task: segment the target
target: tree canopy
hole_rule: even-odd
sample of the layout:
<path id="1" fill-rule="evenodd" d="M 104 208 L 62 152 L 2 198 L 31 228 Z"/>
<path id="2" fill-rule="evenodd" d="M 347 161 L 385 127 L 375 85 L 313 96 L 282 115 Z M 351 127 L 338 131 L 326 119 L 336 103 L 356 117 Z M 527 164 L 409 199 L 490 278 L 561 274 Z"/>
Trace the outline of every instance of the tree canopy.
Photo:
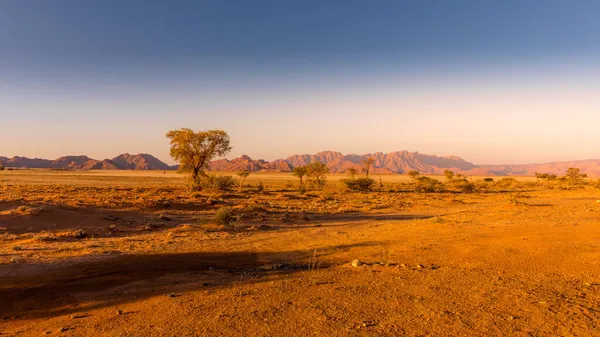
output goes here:
<path id="1" fill-rule="evenodd" d="M 204 172 L 208 167 L 208 164 L 216 157 L 224 156 L 231 151 L 230 140 L 229 136 L 224 130 L 211 130 L 194 132 L 192 129 L 186 128 L 169 131 L 165 136 L 170 139 L 171 148 L 169 153 L 173 159 L 180 163 L 179 172 L 190 173 L 195 181 L 200 176 L 207 176 Z"/>

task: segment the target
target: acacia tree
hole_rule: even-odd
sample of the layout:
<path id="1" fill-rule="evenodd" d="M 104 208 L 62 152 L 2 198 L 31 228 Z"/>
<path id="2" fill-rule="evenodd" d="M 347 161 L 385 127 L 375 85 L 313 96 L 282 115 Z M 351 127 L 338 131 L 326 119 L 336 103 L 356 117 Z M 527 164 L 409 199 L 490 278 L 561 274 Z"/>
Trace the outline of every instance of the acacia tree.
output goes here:
<path id="1" fill-rule="evenodd" d="M 306 166 L 307 170 L 307 176 L 310 180 L 311 183 L 315 186 L 323 187 L 326 182 L 326 178 L 325 174 L 329 172 L 329 168 L 324 163 L 318 162 L 312 162 Z"/>
<path id="2" fill-rule="evenodd" d="M 587 174 L 583 174 L 579 168 L 568 168 L 566 172 L 565 178 L 569 181 L 569 182 L 577 184 L 581 184 L 585 183 L 584 177 L 585 179 L 587 176 Z"/>
<path id="3" fill-rule="evenodd" d="M 355 179 L 356 176 L 358 172 L 356 168 L 349 168 L 347 171 L 347 173 L 351 179 Z"/>
<path id="4" fill-rule="evenodd" d="M 409 171 L 408 172 L 407 174 L 408 174 L 410 178 L 415 179 L 420 175 L 419 171 L 413 170 Z"/>
<path id="5" fill-rule="evenodd" d="M 362 161 L 362 170 L 366 177 L 370 176 L 369 175 L 371 166 L 375 163 L 375 159 L 372 157 L 368 157 Z"/>
<path id="6" fill-rule="evenodd" d="M 294 168 L 292 172 L 292 175 L 298 177 L 300 181 L 300 186 L 303 186 L 303 178 L 307 175 L 308 171 L 308 168 L 305 166 L 298 166 Z"/>
<path id="7" fill-rule="evenodd" d="M 444 173 L 445 176 L 448 181 L 452 181 L 455 175 L 455 173 L 453 171 L 449 170 L 445 170 Z"/>
<path id="8" fill-rule="evenodd" d="M 170 139 L 171 148 L 169 153 L 173 159 L 180 163 L 179 171 L 185 173 L 191 173 L 191 177 L 195 182 L 200 177 L 207 177 L 203 170 L 207 169 L 209 163 L 216 157 L 224 156 L 231 151 L 230 140 L 229 136 L 224 130 L 211 130 L 194 132 L 192 129 L 186 128 L 169 131 L 165 136 Z"/>
<path id="9" fill-rule="evenodd" d="M 245 170 L 245 171 L 238 172 L 237 175 L 238 176 L 240 177 L 240 188 L 243 187 L 244 182 L 246 178 L 250 175 L 250 171 L 249 170 Z"/>

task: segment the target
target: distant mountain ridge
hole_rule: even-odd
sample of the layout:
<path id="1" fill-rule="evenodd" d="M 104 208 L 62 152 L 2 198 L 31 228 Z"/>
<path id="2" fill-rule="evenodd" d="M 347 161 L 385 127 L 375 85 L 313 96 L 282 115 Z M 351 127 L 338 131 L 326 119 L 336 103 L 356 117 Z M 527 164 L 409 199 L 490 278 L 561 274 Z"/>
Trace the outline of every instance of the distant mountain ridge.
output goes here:
<path id="1" fill-rule="evenodd" d="M 423 173 L 434 174 L 441 174 L 444 170 L 465 171 L 473 169 L 477 166 L 458 157 L 442 157 L 418 153 L 419 152 L 398 151 L 385 154 L 380 152 L 360 155 L 354 154 L 345 155 L 339 152 L 329 151 L 324 151 L 315 154 L 293 155 L 285 159 L 279 159 L 272 162 L 261 160 L 253 160 L 245 155 L 231 160 L 223 159 L 212 162 L 209 167 L 214 171 L 239 171 L 243 170 L 256 171 L 272 171 L 287 172 L 292 171 L 294 167 L 306 165 L 313 162 L 321 162 L 326 164 L 331 172 L 344 172 L 350 168 L 355 168 L 360 170 L 362 161 L 369 157 L 373 157 L 375 161 L 372 169 L 372 173 L 405 173 L 411 170 L 417 170 Z"/>
<path id="2" fill-rule="evenodd" d="M 83 155 L 77 156 L 67 156 L 52 160 L 36 158 L 32 159 L 24 157 L 20 157 L 16 156 L 11 158 L 4 157 L 0 157 L 0 165 L 5 167 L 22 168 L 70 169 L 73 170 L 168 170 L 176 169 L 176 167 L 168 165 L 151 155 L 147 154 L 141 154 L 131 155 L 127 153 L 118 156 L 112 159 L 96 160 Z"/>
<path id="3" fill-rule="evenodd" d="M 594 177 L 600 177 L 600 160 L 561 161 L 539 164 L 491 165 L 476 165 L 456 156 L 439 156 L 423 154 L 418 152 L 400 151 L 385 153 L 379 152 L 360 155 L 356 154 L 344 154 L 333 151 L 324 151 L 314 154 L 293 155 L 283 159 L 278 159 L 270 162 L 262 159 L 255 160 L 246 155 L 231 160 L 225 159 L 215 160 L 209 164 L 209 170 L 218 171 L 285 172 L 291 172 L 296 166 L 301 166 L 314 162 L 321 162 L 327 165 L 331 172 L 346 172 L 350 167 L 360 170 L 362 161 L 369 157 L 373 157 L 375 161 L 371 172 L 378 174 L 403 173 L 413 170 L 426 174 L 442 174 L 446 170 L 467 175 L 507 176 L 511 175 L 532 176 L 537 172 L 563 175 L 569 167 L 580 168 L 582 172 Z M 0 157 L 0 165 L 7 167 L 24 168 L 70 169 L 77 170 L 176 170 L 178 166 L 170 166 L 149 154 L 139 154 L 133 155 L 126 153 L 111 159 L 99 160 L 93 159 L 86 156 L 67 156 L 52 160 L 35 158 L 31 159 L 17 156 L 12 158 Z"/>
<path id="4" fill-rule="evenodd" d="M 477 165 L 456 156 L 447 156 L 443 157 L 416 152 L 402 151 L 391 152 L 386 154 L 379 152 L 360 155 L 354 154 L 345 155 L 339 152 L 329 151 L 324 151 L 311 155 L 307 154 L 290 156 L 285 159 L 280 159 L 270 162 L 262 160 L 253 160 L 245 155 L 231 160 L 223 159 L 215 161 L 210 164 L 210 169 L 214 171 L 238 171 L 247 170 L 255 172 L 262 171 L 290 172 L 295 167 L 305 165 L 316 161 L 325 163 L 332 172 L 345 172 L 350 168 L 355 168 L 360 171 L 362 161 L 370 156 L 376 159 L 371 172 L 376 174 L 397 173 L 404 173 L 413 170 L 426 174 L 443 174 L 444 170 L 448 170 L 467 175 L 490 176 L 507 176 L 511 175 L 532 176 L 537 172 L 563 175 L 569 167 L 580 168 L 582 172 L 594 177 L 600 177 L 600 160 L 565 161 L 537 164 L 496 165 Z"/>

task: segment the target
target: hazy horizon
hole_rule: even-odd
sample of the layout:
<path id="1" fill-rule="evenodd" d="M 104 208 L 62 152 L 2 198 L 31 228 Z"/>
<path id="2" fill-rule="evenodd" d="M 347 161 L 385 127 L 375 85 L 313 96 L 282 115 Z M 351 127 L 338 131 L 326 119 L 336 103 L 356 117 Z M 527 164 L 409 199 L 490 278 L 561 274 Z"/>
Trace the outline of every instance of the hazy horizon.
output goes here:
<path id="1" fill-rule="evenodd" d="M 250 2 L 184 1 L 173 3 L 150 1 L 42 1 L 8 1 L 0 3 L 0 149 L 1 156 L 54 158 L 72 154 L 83 154 L 98 159 L 112 158 L 121 153 L 149 153 L 172 165 L 166 131 L 182 128 L 227 130 L 234 149 L 227 159 L 246 154 L 255 159 L 273 160 L 295 154 L 311 154 L 325 150 L 359 154 L 405 150 L 441 156 L 455 155 L 476 164 L 517 164 L 600 158 L 596 145 L 600 140 L 596 127 L 600 122 L 600 22 L 595 15 L 600 9 L 600 3 L 550 1 L 539 4 L 510 1 L 486 5 L 476 1 L 442 2 L 381 2 L 376 6 L 357 1 L 288 3 L 264 1 Z"/>

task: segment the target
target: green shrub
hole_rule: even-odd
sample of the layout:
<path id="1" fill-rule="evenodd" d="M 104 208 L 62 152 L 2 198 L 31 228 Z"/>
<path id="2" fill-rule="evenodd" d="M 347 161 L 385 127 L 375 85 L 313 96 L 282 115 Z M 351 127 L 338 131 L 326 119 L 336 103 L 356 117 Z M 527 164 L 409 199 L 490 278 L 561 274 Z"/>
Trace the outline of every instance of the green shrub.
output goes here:
<path id="1" fill-rule="evenodd" d="M 371 190 L 375 184 L 375 180 L 370 178 L 364 177 L 363 178 L 351 179 L 342 180 L 342 181 L 346 186 L 349 190 L 356 191 L 362 191 L 366 192 Z"/>

